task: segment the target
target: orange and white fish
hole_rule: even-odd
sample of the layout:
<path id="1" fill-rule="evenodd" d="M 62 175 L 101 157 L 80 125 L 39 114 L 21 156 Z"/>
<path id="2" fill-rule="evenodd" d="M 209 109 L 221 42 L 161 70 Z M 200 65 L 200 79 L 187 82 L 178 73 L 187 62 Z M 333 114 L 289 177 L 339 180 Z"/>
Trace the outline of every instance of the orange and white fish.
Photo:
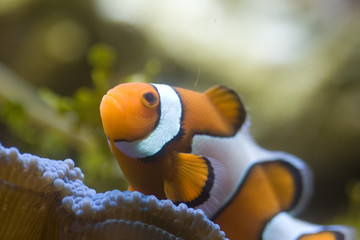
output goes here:
<path id="1" fill-rule="evenodd" d="M 126 83 L 109 90 L 102 100 L 100 109 L 104 130 L 109 142 L 110 147 L 130 185 L 129 190 L 154 195 L 161 199 L 167 198 L 176 203 L 185 203 L 190 207 L 202 209 L 207 216 L 217 223 L 230 239 L 263 240 L 347 240 L 354 238 L 352 230 L 342 226 L 323 226 L 308 223 L 295 219 L 292 215 L 300 211 L 308 200 L 311 190 L 311 175 L 305 163 L 292 155 L 281 152 L 268 151 L 260 147 L 252 140 L 245 124 L 246 114 L 244 107 L 238 95 L 232 90 L 223 86 L 215 86 L 202 93 L 162 84 Z"/>

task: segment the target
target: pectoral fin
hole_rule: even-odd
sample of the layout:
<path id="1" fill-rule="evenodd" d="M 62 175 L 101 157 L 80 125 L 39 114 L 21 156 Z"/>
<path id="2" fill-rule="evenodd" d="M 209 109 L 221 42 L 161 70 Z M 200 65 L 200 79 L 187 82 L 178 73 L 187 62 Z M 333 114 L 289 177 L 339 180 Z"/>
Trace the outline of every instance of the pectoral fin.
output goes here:
<path id="1" fill-rule="evenodd" d="M 174 163 L 174 168 L 171 173 L 164 182 L 164 188 L 166 197 L 176 203 L 184 202 L 189 206 L 194 205 L 198 205 L 207 200 L 210 196 L 210 191 L 213 185 L 214 181 L 214 172 L 210 162 L 204 157 L 192 154 L 184 153 L 174 153 L 172 156 L 172 160 Z"/>

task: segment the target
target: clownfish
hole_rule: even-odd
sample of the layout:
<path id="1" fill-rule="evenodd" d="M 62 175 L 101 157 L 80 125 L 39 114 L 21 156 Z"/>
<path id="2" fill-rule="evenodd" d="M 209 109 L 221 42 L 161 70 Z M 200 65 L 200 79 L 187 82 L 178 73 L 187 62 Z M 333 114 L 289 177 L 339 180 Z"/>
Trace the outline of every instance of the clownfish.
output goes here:
<path id="1" fill-rule="evenodd" d="M 119 85 L 108 91 L 101 101 L 100 112 L 104 129 L 110 148 L 129 183 L 129 190 L 155 196 L 160 199 L 171 199 L 175 204 L 184 203 L 190 207 L 203 210 L 204 214 L 217 223 L 229 239 L 264 240 L 353 240 L 354 234 L 351 229 L 343 226 L 323 226 L 305 222 L 292 217 L 303 208 L 310 196 L 312 183 L 310 171 L 305 163 L 296 157 L 286 153 L 265 150 L 256 144 L 249 134 L 245 108 L 239 96 L 232 90 L 223 86 L 214 86 L 203 93 L 162 84 L 126 83 Z"/>

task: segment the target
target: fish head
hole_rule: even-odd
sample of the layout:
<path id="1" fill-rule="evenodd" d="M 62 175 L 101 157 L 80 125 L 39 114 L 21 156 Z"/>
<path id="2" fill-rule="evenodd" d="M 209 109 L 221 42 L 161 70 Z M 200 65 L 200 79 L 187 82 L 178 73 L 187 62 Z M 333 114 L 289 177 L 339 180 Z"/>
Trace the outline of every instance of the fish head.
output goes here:
<path id="1" fill-rule="evenodd" d="M 100 106 L 100 113 L 104 130 L 106 135 L 110 141 L 120 140 L 129 142 L 139 140 L 146 137 L 155 127 L 160 117 L 160 100 L 159 95 L 155 87 L 150 84 L 144 83 L 125 83 L 117 86 L 108 91 L 107 93 L 102 99 Z"/>

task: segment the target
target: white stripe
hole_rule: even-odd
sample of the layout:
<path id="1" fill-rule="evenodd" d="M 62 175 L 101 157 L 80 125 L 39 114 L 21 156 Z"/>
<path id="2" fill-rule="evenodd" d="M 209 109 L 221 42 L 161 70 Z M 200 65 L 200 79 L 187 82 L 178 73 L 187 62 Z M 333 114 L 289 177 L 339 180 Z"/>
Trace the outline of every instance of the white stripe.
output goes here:
<path id="1" fill-rule="evenodd" d="M 302 186 L 300 199 L 291 211 L 291 214 L 297 214 L 307 203 L 312 191 L 312 176 L 311 171 L 307 168 L 306 164 L 294 156 L 293 155 L 278 151 L 271 151 L 261 148 L 252 138 L 247 128 L 249 124 L 248 120 L 240 131 L 235 136 L 222 138 L 203 135 L 195 135 L 192 144 L 192 153 L 198 155 L 203 155 L 209 158 L 217 159 L 219 161 L 224 165 L 228 184 L 222 186 L 226 189 L 228 198 L 224 201 L 223 205 L 225 205 L 232 200 L 238 189 L 244 180 L 249 170 L 254 165 L 262 162 L 278 160 L 282 160 L 294 166 L 299 172 L 301 176 Z"/>
<path id="2" fill-rule="evenodd" d="M 210 162 L 213 168 L 214 172 L 214 182 L 209 194 L 210 194 L 210 197 L 204 202 L 200 205 L 193 208 L 198 209 L 199 209 L 203 210 L 206 216 L 210 218 L 215 215 L 215 214 L 223 205 L 228 196 L 228 192 L 227 192 L 225 187 L 223 187 L 229 184 L 226 170 L 223 164 L 215 159 L 207 157 L 207 158 Z"/>
<path id="3" fill-rule="evenodd" d="M 300 237 L 305 234 L 311 234 L 318 233 L 324 231 L 337 231 L 343 234 L 346 240 L 354 240 L 356 234 L 353 229 L 342 226 L 336 225 L 332 225 L 324 226 L 308 223 L 304 221 L 295 218 L 286 213 L 281 212 L 272 219 L 266 226 L 264 231 L 262 235 L 262 240 L 280 240 L 278 239 L 287 240 L 296 240 Z"/>
<path id="4" fill-rule="evenodd" d="M 143 158 L 147 157 L 152 156 L 158 152 L 170 141 L 178 134 L 181 128 L 181 122 L 182 108 L 180 99 L 178 95 L 173 88 L 167 85 L 161 84 L 152 84 L 157 90 L 159 94 L 160 98 L 160 104 L 161 108 L 160 115 L 160 119 L 158 125 L 148 137 L 142 140 L 130 142 L 124 141 L 114 142 L 115 146 L 121 151 L 128 156 L 132 158 Z"/>
<path id="5" fill-rule="evenodd" d="M 262 235 L 262 239 L 267 240 L 276 240 L 280 239 L 289 240 L 295 240 L 299 238 L 303 234 L 315 233 L 321 230 L 319 225 L 311 224 L 294 218 L 286 213 L 282 212 L 276 216 L 267 224 L 265 229 Z"/>

